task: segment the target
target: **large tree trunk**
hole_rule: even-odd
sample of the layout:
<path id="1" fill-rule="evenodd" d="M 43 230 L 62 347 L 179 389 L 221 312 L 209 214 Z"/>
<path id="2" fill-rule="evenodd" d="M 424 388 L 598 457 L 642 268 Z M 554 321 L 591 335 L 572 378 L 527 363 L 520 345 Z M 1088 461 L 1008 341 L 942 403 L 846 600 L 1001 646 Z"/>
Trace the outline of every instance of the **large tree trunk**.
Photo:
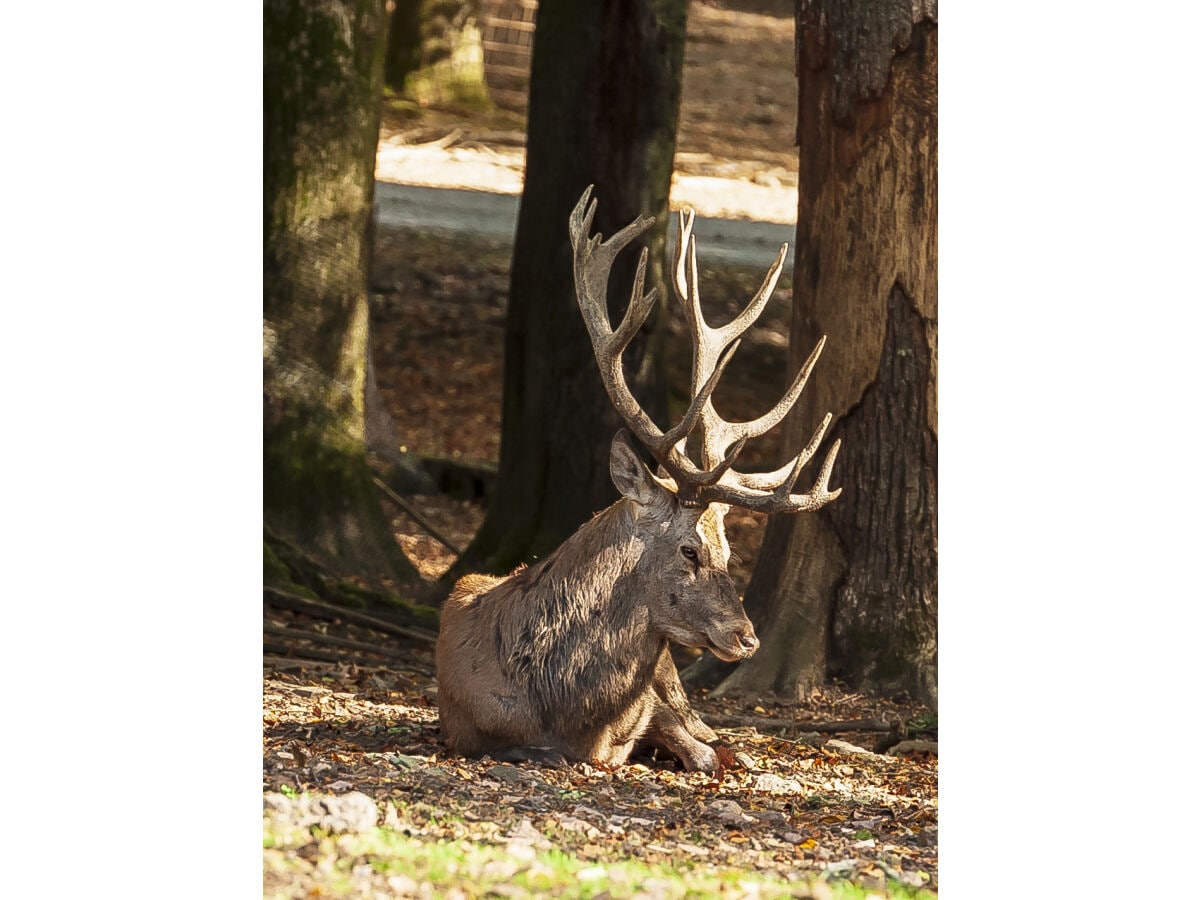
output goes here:
<path id="1" fill-rule="evenodd" d="M 274 533 L 295 542 L 338 571 L 392 580 L 414 574 L 387 528 L 365 459 L 364 388 L 367 380 L 368 318 L 367 295 L 368 235 L 388 21 L 384 0 L 266 0 L 264 7 L 264 523 Z"/>
<path id="2" fill-rule="evenodd" d="M 664 321 L 667 214 L 681 87 L 687 0 L 606 0 L 586 3 L 546 0 L 539 7 L 531 74 L 526 176 L 516 232 L 506 333 L 501 455 L 497 488 L 482 529 L 450 576 L 478 567 L 497 572 L 553 550 L 587 518 L 617 498 L 608 476 L 608 451 L 619 422 L 600 380 L 592 348 L 576 302 L 567 225 L 569 213 L 588 184 L 594 183 L 598 209 L 594 227 L 608 236 L 644 212 L 656 216 L 656 225 L 644 238 L 651 254 L 646 287 L 658 287 L 660 304 L 649 325 L 624 354 L 633 389 L 651 414 L 665 412 L 665 385 L 660 348 Z M 627 305 L 638 253 L 630 251 L 618 257 L 609 286 L 610 315 L 622 315 Z"/>
<path id="3" fill-rule="evenodd" d="M 790 358 L 794 371 L 823 333 L 830 339 L 799 408 L 788 420 L 787 441 L 801 446 L 827 409 L 835 415 L 831 436 L 844 439 L 832 484 L 844 486 L 843 496 L 817 514 L 772 518 L 745 603 L 764 640 L 761 650 L 721 685 L 721 692 L 794 694 L 835 674 L 857 689 L 887 694 L 904 691 L 936 706 L 937 520 L 937 326 L 936 5 L 893 0 L 802 0 L 797 7 L 800 185 Z"/>

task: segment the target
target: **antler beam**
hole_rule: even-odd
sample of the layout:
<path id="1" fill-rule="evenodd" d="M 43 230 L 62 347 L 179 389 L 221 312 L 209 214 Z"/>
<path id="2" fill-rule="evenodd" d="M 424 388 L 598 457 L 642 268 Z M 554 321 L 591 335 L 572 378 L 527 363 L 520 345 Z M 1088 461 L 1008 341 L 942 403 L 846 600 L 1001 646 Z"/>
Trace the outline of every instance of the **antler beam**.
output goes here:
<path id="1" fill-rule="evenodd" d="M 818 509 L 839 496 L 841 488 L 830 491 L 828 483 L 841 441 L 836 441 L 826 456 L 814 487 L 804 494 L 791 493 L 801 468 L 813 457 L 832 418 L 827 414 L 804 450 L 782 468 L 770 473 L 738 473 L 731 467 L 748 440 L 760 436 L 779 423 L 797 401 L 824 346 L 825 338 L 821 339 L 782 398 L 767 414 L 747 422 L 728 422 L 717 413 L 710 398 L 725 368 L 740 344 L 740 338 L 762 313 L 780 277 L 787 249 L 785 243 L 759 289 L 745 309 L 729 323 L 716 329 L 707 324 L 700 306 L 693 211 L 680 214 L 680 232 L 675 252 L 673 285 L 688 322 L 693 344 L 691 403 L 680 422 L 664 434 L 646 414 L 627 387 L 620 354 L 646 320 L 658 296 L 655 290 L 643 294 L 648 251 L 643 247 L 627 312 L 614 332 L 607 314 L 607 285 L 615 256 L 654 224 L 653 217 L 641 216 L 604 242 L 601 236 L 589 237 L 597 205 L 588 186 L 570 216 L 569 229 L 574 251 L 574 267 L 577 297 L 592 343 L 603 381 L 617 411 L 635 436 L 674 479 L 681 496 L 693 502 L 719 502 L 765 512 L 798 512 Z M 701 465 L 694 463 L 686 454 L 687 439 L 699 425 Z"/>

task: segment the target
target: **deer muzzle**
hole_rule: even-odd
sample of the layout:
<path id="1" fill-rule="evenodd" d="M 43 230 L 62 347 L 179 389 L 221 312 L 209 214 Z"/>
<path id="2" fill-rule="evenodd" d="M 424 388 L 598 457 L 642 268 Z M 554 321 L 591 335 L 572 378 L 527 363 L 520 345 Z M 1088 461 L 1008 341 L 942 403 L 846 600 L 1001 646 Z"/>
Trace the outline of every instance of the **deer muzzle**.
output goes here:
<path id="1" fill-rule="evenodd" d="M 760 643 L 749 620 L 745 621 L 730 629 L 722 631 L 710 631 L 708 635 L 709 649 L 720 659 L 727 662 L 733 662 L 748 658 L 756 652 Z"/>

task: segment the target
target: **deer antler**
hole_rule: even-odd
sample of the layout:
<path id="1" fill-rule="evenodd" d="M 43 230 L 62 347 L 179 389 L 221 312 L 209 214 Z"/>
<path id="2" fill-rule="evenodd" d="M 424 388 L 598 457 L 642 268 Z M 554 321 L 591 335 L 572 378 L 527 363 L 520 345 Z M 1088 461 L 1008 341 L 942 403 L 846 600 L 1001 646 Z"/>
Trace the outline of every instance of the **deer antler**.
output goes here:
<path id="1" fill-rule="evenodd" d="M 643 292 L 648 250 L 642 248 L 629 305 L 621 324 L 613 332 L 607 315 L 607 284 L 615 255 L 654 224 L 653 217 L 641 216 L 604 242 L 600 235 L 589 237 L 596 207 L 588 186 L 570 216 L 569 227 L 573 247 L 577 299 L 591 338 L 603 382 L 616 409 L 631 431 L 674 479 L 682 498 L 691 502 L 720 502 L 766 512 L 795 512 L 818 509 L 839 496 L 841 488 L 830 492 L 828 482 L 841 441 L 835 442 L 824 460 L 815 486 L 804 494 L 791 494 L 801 468 L 812 458 L 832 418 L 828 413 L 805 449 L 781 469 L 768 473 L 738 473 L 731 467 L 748 440 L 761 435 L 780 422 L 797 400 L 825 343 L 822 338 L 781 400 L 766 414 L 752 421 L 736 423 L 721 419 L 711 402 L 711 394 L 740 342 L 739 338 L 761 314 L 778 280 L 788 247 L 785 243 L 755 297 L 733 321 L 717 329 L 706 323 L 700 308 L 693 212 L 680 216 L 680 234 L 676 247 L 673 284 L 688 321 L 693 341 L 692 400 L 680 423 L 664 434 L 639 405 L 626 384 L 621 361 L 622 352 L 645 321 L 656 300 L 657 291 Z M 702 465 L 697 465 L 686 454 L 686 440 L 699 425 Z"/>

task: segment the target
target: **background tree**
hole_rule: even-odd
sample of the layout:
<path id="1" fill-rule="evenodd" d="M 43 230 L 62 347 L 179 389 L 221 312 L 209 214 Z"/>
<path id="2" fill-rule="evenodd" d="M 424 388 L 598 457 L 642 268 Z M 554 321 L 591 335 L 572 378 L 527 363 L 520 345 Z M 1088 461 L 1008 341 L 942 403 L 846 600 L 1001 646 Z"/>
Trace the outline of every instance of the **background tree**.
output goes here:
<path id="1" fill-rule="evenodd" d="M 804 399 L 786 424 L 788 445 L 801 446 L 827 409 L 835 415 L 830 437 L 844 439 L 832 485 L 845 488 L 839 500 L 814 515 L 776 516 L 770 521 L 745 604 L 764 641 L 760 651 L 724 681 L 719 690 L 791 695 L 834 674 L 861 690 L 885 693 L 903 691 L 937 705 L 937 135 L 937 4 L 890 0 L 800 0 L 796 20 L 800 177 L 790 361 L 794 372 L 823 333 L 830 338 Z"/>
<path id="2" fill-rule="evenodd" d="M 335 569 L 400 578 L 414 572 L 394 541 L 385 520 L 365 461 L 365 390 L 368 352 L 367 272 L 374 175 L 388 19 L 384 0 L 364 2 L 266 0 L 264 7 L 264 524 L 270 533 L 289 540 Z"/>
<path id="3" fill-rule="evenodd" d="M 591 345 L 576 303 L 567 220 L 586 185 L 594 183 L 599 205 L 594 227 L 608 236 L 644 212 L 658 219 L 644 240 L 651 250 L 646 285 L 659 288 L 659 311 L 625 354 L 634 391 L 652 416 L 664 413 L 665 391 L 660 344 L 666 328 L 655 328 L 667 298 L 664 279 L 668 201 L 680 100 L 687 0 L 608 0 L 591 3 L 544 0 L 539 7 L 530 81 L 526 173 L 515 238 L 506 329 L 501 451 L 497 488 L 480 531 L 448 578 L 479 567 L 498 572 L 553 549 L 587 518 L 617 498 L 608 476 L 608 448 L 619 423 L 599 378 Z M 610 283 L 610 314 L 620 315 L 628 301 L 638 254 L 630 252 L 617 260 Z"/>
<path id="4" fill-rule="evenodd" d="M 464 106 L 490 105 L 485 78 L 481 30 L 479 26 L 480 0 L 395 0 L 385 67 L 385 78 L 387 86 L 422 103 L 437 103 Z"/>

